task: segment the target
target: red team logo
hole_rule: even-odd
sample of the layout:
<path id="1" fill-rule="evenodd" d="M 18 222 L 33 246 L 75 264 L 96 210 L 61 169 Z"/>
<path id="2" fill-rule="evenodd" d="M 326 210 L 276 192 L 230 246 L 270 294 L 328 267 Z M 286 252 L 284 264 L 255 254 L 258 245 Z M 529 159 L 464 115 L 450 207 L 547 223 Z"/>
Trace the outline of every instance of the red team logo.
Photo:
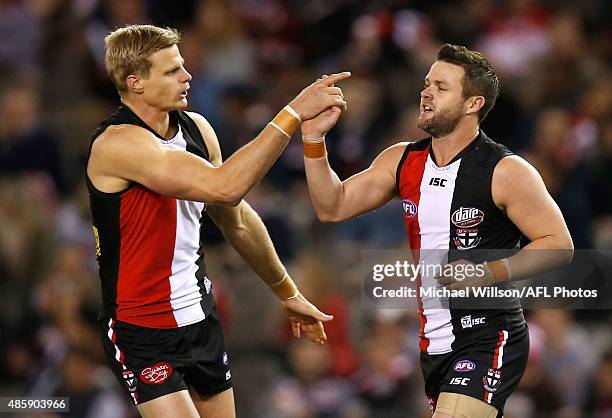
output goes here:
<path id="1" fill-rule="evenodd" d="M 160 362 L 152 366 L 143 369 L 140 374 L 140 380 L 147 383 L 152 384 L 160 384 L 164 382 L 171 376 L 173 372 L 173 368 L 169 363 L 165 362 Z"/>

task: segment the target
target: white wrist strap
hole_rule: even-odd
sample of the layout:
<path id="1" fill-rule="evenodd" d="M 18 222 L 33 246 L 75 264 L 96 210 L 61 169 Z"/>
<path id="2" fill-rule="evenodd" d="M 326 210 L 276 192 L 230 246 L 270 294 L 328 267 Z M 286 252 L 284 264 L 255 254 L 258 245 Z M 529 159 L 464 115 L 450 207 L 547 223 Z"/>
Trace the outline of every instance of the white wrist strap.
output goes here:
<path id="1" fill-rule="evenodd" d="M 287 111 L 301 122 L 302 121 L 301 117 L 298 112 L 297 112 L 288 104 L 283 108 Z"/>

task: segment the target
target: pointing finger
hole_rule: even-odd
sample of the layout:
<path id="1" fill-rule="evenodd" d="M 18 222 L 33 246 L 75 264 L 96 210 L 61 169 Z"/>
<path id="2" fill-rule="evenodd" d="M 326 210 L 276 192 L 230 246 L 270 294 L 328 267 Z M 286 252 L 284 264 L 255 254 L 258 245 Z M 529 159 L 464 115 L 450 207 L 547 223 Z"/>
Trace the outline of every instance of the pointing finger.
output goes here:
<path id="1" fill-rule="evenodd" d="M 319 82 L 327 86 L 331 86 L 340 81 L 347 79 L 351 76 L 351 72 L 343 72 L 341 73 L 336 73 L 329 76 L 323 76 L 322 80 Z"/>

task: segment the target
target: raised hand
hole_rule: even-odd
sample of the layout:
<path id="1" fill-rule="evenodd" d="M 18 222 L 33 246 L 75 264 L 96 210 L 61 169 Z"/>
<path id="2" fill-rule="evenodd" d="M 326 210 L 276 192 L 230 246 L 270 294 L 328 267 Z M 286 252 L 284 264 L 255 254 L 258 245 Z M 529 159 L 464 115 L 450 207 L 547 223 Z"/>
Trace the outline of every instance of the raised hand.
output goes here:
<path id="1" fill-rule="evenodd" d="M 343 111 L 339 108 L 335 106 L 325 110 L 315 117 L 315 118 L 303 121 L 301 127 L 302 137 L 303 141 L 319 141 L 323 139 L 328 131 L 335 126 L 342 112 Z"/>
<path id="2" fill-rule="evenodd" d="M 351 76 L 350 72 L 338 73 L 319 79 L 307 87 L 296 97 L 289 104 L 300 116 L 303 121 L 313 118 L 325 110 L 335 106 L 344 110 L 346 106 L 341 89 L 334 84 Z"/>

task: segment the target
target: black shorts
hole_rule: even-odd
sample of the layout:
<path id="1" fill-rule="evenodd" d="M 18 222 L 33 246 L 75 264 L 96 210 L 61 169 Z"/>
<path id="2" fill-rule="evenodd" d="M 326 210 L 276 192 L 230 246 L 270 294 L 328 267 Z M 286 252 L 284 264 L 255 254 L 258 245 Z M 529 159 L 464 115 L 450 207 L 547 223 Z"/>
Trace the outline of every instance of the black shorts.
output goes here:
<path id="1" fill-rule="evenodd" d="M 228 357 L 225 349 L 222 330 L 217 311 L 213 310 L 211 314 L 201 321 L 194 324 L 172 329 L 157 329 L 138 326 L 108 318 L 103 328 L 102 339 L 107 359 L 113 372 L 122 385 L 128 392 L 136 405 L 165 395 L 192 387 L 201 395 L 214 395 L 232 387 Z"/>
<path id="2" fill-rule="evenodd" d="M 529 350 L 529 338 L 527 324 L 510 332 L 503 330 L 484 330 L 477 340 L 472 340 L 472 344 L 465 344 L 453 349 L 449 354 L 433 355 L 421 352 L 421 365 L 425 383 L 425 392 L 434 411 L 440 392 L 458 393 L 482 400 L 496 407 L 499 411 L 498 418 L 502 418 L 504 406 L 506 401 L 516 388 L 526 368 Z"/>

